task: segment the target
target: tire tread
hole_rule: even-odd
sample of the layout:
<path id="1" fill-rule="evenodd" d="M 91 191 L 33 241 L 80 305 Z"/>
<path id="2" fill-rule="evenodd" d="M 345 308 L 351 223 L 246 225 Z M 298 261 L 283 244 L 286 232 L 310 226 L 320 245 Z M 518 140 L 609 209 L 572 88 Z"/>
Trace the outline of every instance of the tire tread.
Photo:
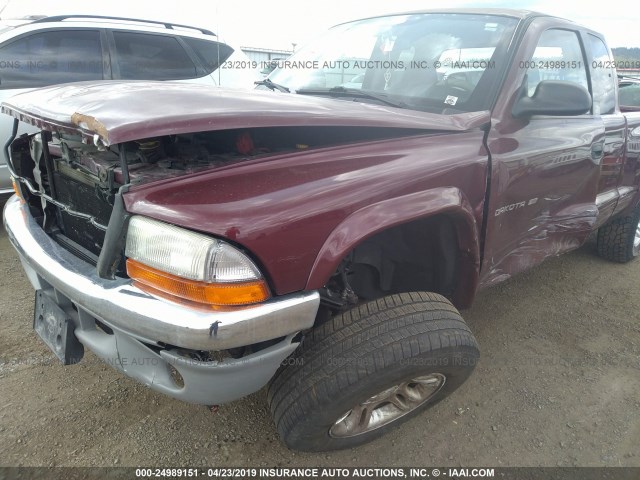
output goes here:
<path id="1" fill-rule="evenodd" d="M 640 206 L 632 214 L 615 218 L 599 228 L 597 238 L 597 251 L 599 256 L 608 260 L 620 263 L 624 263 L 628 262 L 634 258 L 633 251 L 633 243 L 637 226 L 640 219 Z"/>

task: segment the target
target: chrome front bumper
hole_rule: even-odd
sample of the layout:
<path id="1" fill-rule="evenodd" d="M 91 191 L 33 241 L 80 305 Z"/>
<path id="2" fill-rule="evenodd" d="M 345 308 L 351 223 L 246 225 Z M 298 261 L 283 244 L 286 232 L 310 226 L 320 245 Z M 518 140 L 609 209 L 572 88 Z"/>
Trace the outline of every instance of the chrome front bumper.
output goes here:
<path id="1" fill-rule="evenodd" d="M 150 295 L 133 286 L 128 279 L 107 280 L 97 277 L 95 267 L 81 260 L 63 248 L 44 232 L 30 214 L 28 208 L 15 196 L 6 202 L 4 210 L 4 225 L 12 244 L 17 250 L 28 277 L 35 289 L 45 291 L 70 315 L 76 327 L 75 334 L 84 345 L 112 365 L 155 389 L 186 401 L 207 404 L 222 403 L 256 391 L 266 383 L 280 364 L 297 346 L 292 340 L 296 333 L 309 328 L 313 325 L 319 304 L 319 293 L 309 292 L 282 296 L 264 303 L 231 311 L 210 312 L 192 309 Z M 179 355 L 174 347 L 192 350 L 219 351 L 284 337 L 281 341 L 270 347 L 239 359 L 226 358 L 223 362 L 202 362 Z M 181 387 L 171 378 L 169 364 L 178 370 L 185 382 Z M 108 326 L 114 332 L 110 334 L 96 327 L 96 320 Z"/>

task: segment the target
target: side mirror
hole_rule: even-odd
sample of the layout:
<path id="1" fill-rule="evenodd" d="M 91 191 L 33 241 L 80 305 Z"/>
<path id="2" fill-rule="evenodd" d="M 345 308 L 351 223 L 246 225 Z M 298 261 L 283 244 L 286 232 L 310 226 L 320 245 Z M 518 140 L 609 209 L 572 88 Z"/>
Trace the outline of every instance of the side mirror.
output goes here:
<path id="1" fill-rule="evenodd" d="M 512 109 L 512 115 L 517 118 L 529 117 L 533 115 L 546 115 L 567 116 L 580 115 L 589 112 L 592 104 L 591 97 L 587 89 L 580 85 L 566 81 L 546 80 L 539 83 L 532 97 L 522 96 L 516 101 Z"/>

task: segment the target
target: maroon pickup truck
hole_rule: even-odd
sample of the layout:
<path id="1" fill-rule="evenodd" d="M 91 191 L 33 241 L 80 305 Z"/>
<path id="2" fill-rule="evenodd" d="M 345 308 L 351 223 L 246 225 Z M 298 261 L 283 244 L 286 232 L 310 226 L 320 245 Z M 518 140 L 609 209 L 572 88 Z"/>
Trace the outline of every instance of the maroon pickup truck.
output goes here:
<path id="1" fill-rule="evenodd" d="M 578 248 L 596 231 L 599 255 L 623 263 L 639 255 L 640 113 L 621 114 L 617 101 L 617 78 L 609 48 L 600 34 L 561 19 L 524 10 L 451 10 L 376 17 L 339 25 L 286 61 L 255 91 L 245 93 L 182 83 L 123 82 L 79 83 L 42 89 L 11 98 L 1 110 L 15 118 L 13 136 L 6 144 L 17 195 L 6 204 L 3 223 L 36 291 L 34 328 L 65 365 L 80 361 L 86 348 L 147 386 L 184 401 L 217 406 L 268 386 L 268 400 L 279 434 L 290 448 L 315 451 L 348 447 L 368 441 L 449 395 L 469 377 L 479 357 L 478 344 L 457 310 L 469 308 L 478 289 L 498 283 L 553 256 Z M 40 134 L 15 136 L 19 120 L 40 127 Z"/>

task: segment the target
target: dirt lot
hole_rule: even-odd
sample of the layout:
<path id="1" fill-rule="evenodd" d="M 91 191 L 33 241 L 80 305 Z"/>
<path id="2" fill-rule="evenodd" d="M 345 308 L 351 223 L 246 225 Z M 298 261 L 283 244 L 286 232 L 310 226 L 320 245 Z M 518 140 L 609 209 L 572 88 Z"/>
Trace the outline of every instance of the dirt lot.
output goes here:
<path id="1" fill-rule="evenodd" d="M 322 454 L 301 454 L 288 451 L 278 440 L 266 407 L 264 390 L 220 409 L 215 415 L 203 407 L 185 404 L 151 391 L 126 378 L 88 353 L 81 364 L 63 368 L 32 331 L 33 293 L 4 230 L 0 229 L 0 464 L 7 466 L 112 466 L 233 466 L 418 466 L 640 466 L 640 260 L 626 265 L 611 264 L 596 257 L 592 243 L 573 253 L 554 259 L 527 273 L 480 294 L 473 309 L 462 313 L 479 339 L 483 359 L 470 380 L 450 398 L 380 440 L 354 450 Z"/>

